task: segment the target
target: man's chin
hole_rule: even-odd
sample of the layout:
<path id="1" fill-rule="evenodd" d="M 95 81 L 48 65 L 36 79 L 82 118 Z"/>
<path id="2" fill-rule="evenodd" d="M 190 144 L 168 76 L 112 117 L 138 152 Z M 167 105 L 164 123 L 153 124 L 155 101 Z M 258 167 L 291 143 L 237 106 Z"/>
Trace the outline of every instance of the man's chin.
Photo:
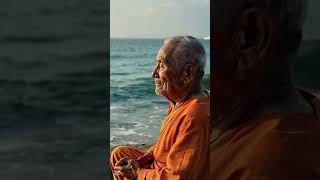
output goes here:
<path id="1" fill-rule="evenodd" d="M 164 96 L 163 91 L 161 90 L 156 88 L 155 91 L 155 93 L 159 96 Z"/>
<path id="2" fill-rule="evenodd" d="M 156 95 L 161 96 L 163 95 L 159 92 L 161 91 L 155 90 Z"/>

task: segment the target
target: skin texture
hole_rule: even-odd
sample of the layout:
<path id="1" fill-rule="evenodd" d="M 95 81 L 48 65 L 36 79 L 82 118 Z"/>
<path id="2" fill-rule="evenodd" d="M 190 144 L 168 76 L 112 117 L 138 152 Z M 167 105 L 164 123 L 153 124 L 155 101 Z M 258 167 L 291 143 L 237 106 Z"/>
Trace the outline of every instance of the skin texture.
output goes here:
<path id="1" fill-rule="evenodd" d="M 180 93 L 182 93 L 184 90 L 182 79 L 180 79 L 182 76 L 182 69 L 180 68 L 176 68 L 174 63 L 173 60 L 167 63 L 166 63 L 165 59 L 166 49 L 168 49 L 168 47 L 164 47 L 159 50 L 156 60 L 156 66 L 153 72 L 152 73 L 153 78 L 154 76 L 155 84 L 155 91 L 157 95 L 165 96 L 165 97 L 171 101 L 176 101 L 176 100 Z"/>
<path id="2" fill-rule="evenodd" d="M 158 95 L 163 96 L 172 103 L 174 107 L 178 106 L 186 100 L 193 97 L 207 97 L 207 94 L 203 90 L 201 86 L 201 81 L 204 71 L 205 59 L 201 59 L 201 57 L 205 57 L 205 53 L 203 47 L 199 44 L 190 49 L 183 50 L 184 46 L 179 42 L 179 38 L 183 38 L 195 40 L 193 37 L 188 36 L 186 37 L 176 37 L 166 40 L 164 44 L 160 49 L 156 57 L 156 64 L 152 73 L 155 83 L 155 93 Z M 153 160 L 152 153 L 147 153 L 137 158 L 122 158 L 115 164 L 114 171 L 114 175 L 129 178 L 133 178 L 137 177 L 141 169 L 148 166 Z M 191 57 L 199 52 L 203 54 L 200 58 L 200 60 Z M 199 43 L 193 41 L 190 43 Z"/>
<path id="3" fill-rule="evenodd" d="M 175 40 L 169 40 L 162 46 L 158 52 L 156 59 L 156 65 L 152 73 L 152 77 L 154 78 L 155 82 L 155 93 L 159 95 L 167 98 L 170 102 L 174 103 L 178 103 L 182 101 L 187 97 L 195 93 L 199 93 L 203 95 L 201 84 L 202 74 L 204 70 L 204 65 L 199 71 L 199 64 L 204 62 L 195 61 L 193 57 L 188 57 L 200 53 L 205 54 L 203 47 L 199 45 L 191 49 L 183 50 Z M 191 53 L 191 55 L 188 54 Z"/>
<path id="4" fill-rule="evenodd" d="M 114 174 L 117 176 L 126 176 L 128 178 L 133 178 L 137 177 L 137 172 L 136 172 L 140 167 L 140 165 L 138 161 L 130 158 L 124 158 L 122 159 L 116 163 L 115 170 L 116 173 Z"/>

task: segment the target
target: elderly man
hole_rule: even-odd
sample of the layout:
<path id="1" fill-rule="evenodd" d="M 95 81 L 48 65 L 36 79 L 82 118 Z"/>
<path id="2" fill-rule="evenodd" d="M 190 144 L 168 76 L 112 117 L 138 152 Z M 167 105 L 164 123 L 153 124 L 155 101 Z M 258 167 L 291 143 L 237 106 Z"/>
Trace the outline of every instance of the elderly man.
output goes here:
<path id="1" fill-rule="evenodd" d="M 155 145 L 146 153 L 130 147 L 119 146 L 112 151 L 110 162 L 111 168 L 115 179 L 126 179 L 135 178 L 140 179 L 155 180 L 159 179 L 163 180 L 188 179 L 193 180 L 197 179 L 202 180 L 208 179 L 209 159 L 210 116 L 210 104 L 209 100 L 210 96 L 209 92 L 202 89 L 201 83 L 204 73 L 206 58 L 204 49 L 197 39 L 189 36 L 180 36 L 167 39 L 163 46 L 159 51 L 156 58 L 156 65 L 152 75 L 155 81 L 155 90 L 156 94 L 166 97 L 170 102 L 166 118 L 162 124 L 160 131 L 160 135 Z"/>
<path id="2" fill-rule="evenodd" d="M 303 24 L 306 12 L 307 2 L 302 0 L 213 0 L 213 20 L 214 24 L 213 35 L 213 75 L 211 80 L 214 93 L 213 126 L 214 128 L 210 138 L 210 176 L 216 180 L 290 180 L 297 179 L 302 180 L 320 179 L 320 101 L 315 96 L 308 92 L 295 87 L 290 79 L 290 66 L 296 54 L 302 38 Z"/>

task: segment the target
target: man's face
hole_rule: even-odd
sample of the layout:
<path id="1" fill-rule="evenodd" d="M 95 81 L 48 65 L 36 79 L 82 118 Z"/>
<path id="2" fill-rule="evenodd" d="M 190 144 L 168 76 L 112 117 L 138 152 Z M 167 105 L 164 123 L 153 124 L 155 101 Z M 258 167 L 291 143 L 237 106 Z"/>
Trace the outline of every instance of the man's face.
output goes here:
<path id="1" fill-rule="evenodd" d="M 175 101 L 175 99 L 183 90 L 184 92 L 184 87 L 182 79 L 182 70 L 175 61 L 175 60 L 170 58 L 170 57 L 165 60 L 170 47 L 163 46 L 159 51 L 156 58 L 156 65 L 152 75 L 155 81 L 155 91 L 157 95 L 165 96 L 165 97 L 171 101 Z"/>

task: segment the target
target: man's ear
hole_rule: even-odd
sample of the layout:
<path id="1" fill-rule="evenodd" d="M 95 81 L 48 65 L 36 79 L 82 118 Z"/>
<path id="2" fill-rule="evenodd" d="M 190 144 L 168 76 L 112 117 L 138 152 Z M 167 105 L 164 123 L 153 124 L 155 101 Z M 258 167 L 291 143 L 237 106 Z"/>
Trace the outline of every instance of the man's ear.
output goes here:
<path id="1" fill-rule="evenodd" d="M 241 70 L 251 69 L 254 65 L 261 63 L 258 61 L 264 56 L 269 43 L 270 35 L 270 25 L 271 27 L 270 19 L 263 12 L 260 8 L 250 8 L 243 11 L 240 16 L 239 25 L 238 30 L 236 34 L 237 38 L 238 64 L 238 68 Z"/>
<path id="2" fill-rule="evenodd" d="M 193 81 L 196 77 L 195 67 L 194 64 L 186 64 L 184 67 L 184 84 L 187 85 Z"/>

